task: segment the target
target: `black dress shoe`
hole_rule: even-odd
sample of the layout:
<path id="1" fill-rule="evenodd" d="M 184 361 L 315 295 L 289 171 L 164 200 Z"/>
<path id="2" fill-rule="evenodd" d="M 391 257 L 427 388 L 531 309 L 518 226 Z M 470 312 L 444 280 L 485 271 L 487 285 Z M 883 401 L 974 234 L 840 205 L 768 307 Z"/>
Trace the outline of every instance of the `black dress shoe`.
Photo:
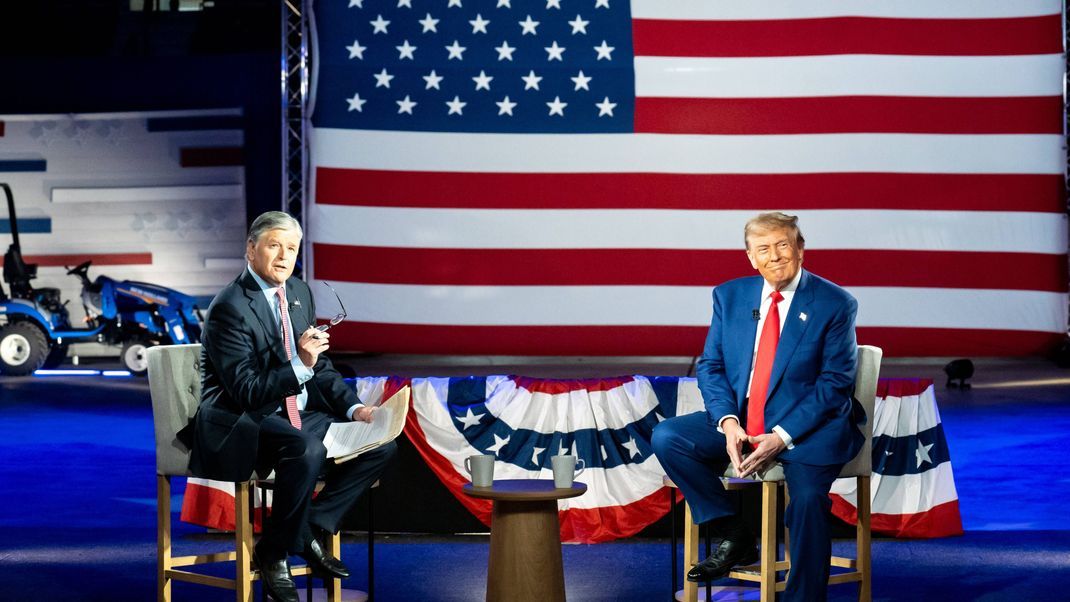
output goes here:
<path id="1" fill-rule="evenodd" d="M 757 562 L 759 558 L 757 548 L 751 539 L 741 541 L 726 538 L 721 541 L 716 551 L 703 561 L 697 564 L 688 571 L 687 580 L 693 582 L 701 582 L 710 581 L 722 578 L 728 574 L 734 566 L 747 565 Z"/>
<path id="2" fill-rule="evenodd" d="M 299 602 L 299 598 L 295 584 L 292 577 L 287 559 L 275 560 L 262 560 L 254 548 L 253 559 L 254 566 L 259 570 L 262 583 L 268 594 L 278 602 Z"/>
<path id="3" fill-rule="evenodd" d="M 348 569 L 339 559 L 332 556 L 320 543 L 316 537 L 312 537 L 306 545 L 300 556 L 305 559 L 308 564 L 317 575 L 345 579 L 351 575 Z"/>

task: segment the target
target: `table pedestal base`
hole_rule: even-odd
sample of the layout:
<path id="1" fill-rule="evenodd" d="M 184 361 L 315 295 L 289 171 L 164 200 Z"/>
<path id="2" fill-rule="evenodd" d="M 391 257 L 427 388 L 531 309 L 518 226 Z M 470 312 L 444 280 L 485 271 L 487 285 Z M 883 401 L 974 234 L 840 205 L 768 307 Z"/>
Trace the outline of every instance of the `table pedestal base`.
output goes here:
<path id="1" fill-rule="evenodd" d="M 486 601 L 491 602 L 563 602 L 565 598 L 562 558 L 559 536 L 558 505 L 555 500 L 535 501 L 518 501 L 496 500 L 493 507 Z"/>

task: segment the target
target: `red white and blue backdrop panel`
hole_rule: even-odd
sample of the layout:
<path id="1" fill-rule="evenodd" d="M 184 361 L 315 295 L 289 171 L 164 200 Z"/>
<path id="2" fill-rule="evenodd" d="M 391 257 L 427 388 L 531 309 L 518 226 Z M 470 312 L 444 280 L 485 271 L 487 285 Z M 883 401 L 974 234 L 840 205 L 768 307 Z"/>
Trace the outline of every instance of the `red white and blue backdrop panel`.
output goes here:
<path id="1" fill-rule="evenodd" d="M 710 286 L 753 271 L 742 253 L 742 224 L 757 211 L 779 209 L 799 214 L 807 240 L 806 267 L 844 286 L 859 299 L 859 341 L 882 347 L 889 356 L 1037 354 L 1065 336 L 1067 320 L 1067 225 L 1064 183 L 1062 3 L 1057 0 L 901 0 L 707 2 L 700 0 L 607 0 L 561 3 L 316 0 L 313 4 L 316 73 L 310 142 L 313 191 L 306 213 L 311 278 L 335 284 L 350 314 L 334 335 L 335 349 L 394 352 L 595 355 L 694 355 L 701 347 L 710 316 Z M 323 319 L 338 311 L 324 286 L 313 286 Z"/>
<path id="2" fill-rule="evenodd" d="M 478 519 L 490 525 L 491 503 L 462 495 L 461 487 L 470 480 L 463 467 L 464 457 L 482 452 L 496 455 L 495 478 L 552 478 L 550 457 L 562 453 L 576 454 L 583 459 L 587 469 L 578 479 L 589 486 L 586 495 L 559 502 L 562 541 L 593 543 L 631 536 L 669 512 L 669 491 L 661 485 L 664 472 L 648 445 L 653 427 L 664 418 L 704 410 L 694 378 L 629 376 L 603 379 L 563 380 L 507 376 L 482 377 L 428 378 L 365 377 L 352 380 L 355 390 L 367 403 L 379 403 L 404 386 L 412 387 L 412 405 L 404 432 L 439 479 Z M 882 381 L 874 428 L 873 531 L 904 537 L 937 537 L 962 533 L 951 464 L 930 381 Z M 233 488 L 229 485 L 190 478 L 183 506 L 182 520 L 222 529 L 233 529 Z M 853 478 L 838 481 L 833 491 L 834 514 L 849 522 L 854 522 Z"/>

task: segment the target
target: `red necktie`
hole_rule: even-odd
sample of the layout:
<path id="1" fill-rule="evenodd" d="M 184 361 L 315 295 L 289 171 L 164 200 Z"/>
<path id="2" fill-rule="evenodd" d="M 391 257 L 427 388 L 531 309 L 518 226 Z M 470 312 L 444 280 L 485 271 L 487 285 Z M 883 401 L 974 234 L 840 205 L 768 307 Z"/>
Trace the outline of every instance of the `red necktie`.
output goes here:
<path id="1" fill-rule="evenodd" d="M 771 304 L 765 320 L 759 341 L 757 355 L 752 377 L 747 412 L 746 431 L 748 435 L 755 436 L 765 433 L 764 412 L 770 379 L 780 334 L 780 318 L 778 304 L 783 298 L 779 291 L 774 291 L 770 294 Z"/>
<path id="2" fill-rule="evenodd" d="M 290 339 L 288 335 L 290 330 L 287 326 L 290 322 L 284 289 L 284 286 L 280 286 L 277 290 L 277 295 L 279 303 L 280 317 L 280 325 L 287 359 L 292 361 L 293 355 L 293 350 Z M 287 415 L 292 425 L 297 429 L 301 429 L 301 420 L 298 409 L 296 396 L 288 396 L 285 400 L 285 406 Z"/>

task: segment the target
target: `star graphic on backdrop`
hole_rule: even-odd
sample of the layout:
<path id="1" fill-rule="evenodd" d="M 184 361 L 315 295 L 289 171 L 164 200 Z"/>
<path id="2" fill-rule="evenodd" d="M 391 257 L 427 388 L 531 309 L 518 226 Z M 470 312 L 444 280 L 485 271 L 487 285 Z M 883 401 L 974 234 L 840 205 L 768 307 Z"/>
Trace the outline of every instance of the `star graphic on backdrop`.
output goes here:
<path id="1" fill-rule="evenodd" d="M 509 97 L 505 96 L 502 101 L 496 101 L 495 104 L 499 107 L 499 111 L 498 115 L 506 114 L 512 116 L 513 114 L 512 110 L 517 106 L 517 103 L 510 101 Z"/>
<path id="2" fill-rule="evenodd" d="M 559 115 L 563 117 L 564 115 L 564 109 L 568 103 L 562 102 L 559 97 L 560 96 L 555 96 L 555 99 L 551 102 L 547 102 L 546 104 L 549 108 L 549 115 L 551 116 L 555 114 Z"/>
<path id="3" fill-rule="evenodd" d="M 432 70 L 428 75 L 422 77 L 426 83 L 425 89 L 429 89 L 433 88 L 441 90 L 439 84 L 445 77 L 437 75 L 436 71 Z"/>
<path id="4" fill-rule="evenodd" d="M 544 49 L 548 54 L 548 61 L 558 60 L 559 61 L 563 61 L 562 55 L 566 48 L 558 45 L 554 40 L 551 47 L 544 47 Z"/>
<path id="5" fill-rule="evenodd" d="M 539 456 L 542 452 L 546 450 L 546 448 L 534 447 L 532 457 L 532 463 L 538 466 L 540 465 Z"/>
<path id="6" fill-rule="evenodd" d="M 531 16 L 527 15 L 525 20 L 518 22 L 522 29 L 522 35 L 530 34 L 533 35 L 537 35 L 536 29 L 540 22 L 532 20 Z"/>
<path id="7" fill-rule="evenodd" d="M 383 87 L 390 88 L 390 82 L 395 76 L 389 74 L 384 66 L 381 72 L 377 74 L 373 74 L 376 80 L 376 88 Z"/>
<path id="8" fill-rule="evenodd" d="M 369 22 L 373 27 L 373 34 L 383 33 L 384 34 L 388 34 L 387 26 L 390 24 L 390 21 L 384 20 L 381 14 L 377 15 L 377 19 Z"/>
<path id="9" fill-rule="evenodd" d="M 596 0 L 595 4 L 595 8 L 603 7 L 607 9 L 611 8 L 610 7 L 609 4 L 609 0 Z"/>
<path id="10" fill-rule="evenodd" d="M 421 24 L 423 28 L 422 33 L 426 33 L 429 31 L 437 33 L 437 25 L 440 21 L 439 19 L 435 19 L 427 12 L 425 18 L 416 22 Z"/>
<path id="11" fill-rule="evenodd" d="M 462 7 L 462 3 L 461 0 L 448 0 L 447 8 L 452 7 Z"/>
<path id="12" fill-rule="evenodd" d="M 454 99 L 451 101 L 446 101 L 446 103 L 449 108 L 448 115 L 458 114 L 459 115 L 463 115 L 462 109 L 467 103 L 460 100 L 458 96 L 455 95 Z"/>
<path id="13" fill-rule="evenodd" d="M 497 435 L 498 434 L 493 434 L 493 436 L 495 443 L 487 448 L 487 452 L 492 452 L 496 454 L 506 445 L 509 444 L 510 436 L 502 438 Z"/>
<path id="14" fill-rule="evenodd" d="M 349 3 L 348 8 L 351 8 L 355 6 L 362 9 L 363 8 L 362 4 L 363 0 L 350 0 Z"/>
<path id="15" fill-rule="evenodd" d="M 346 47 L 349 52 L 349 59 L 357 58 L 363 61 L 363 53 L 368 47 L 360 45 L 359 41 L 355 39 L 352 45 Z"/>
<path id="16" fill-rule="evenodd" d="M 547 0 L 546 9 L 547 11 L 551 8 L 555 8 L 560 9 L 560 1 L 562 0 Z"/>
<path id="17" fill-rule="evenodd" d="M 626 448 L 629 452 L 629 457 L 634 458 L 641 455 L 638 449 L 638 446 L 634 438 L 630 437 L 628 441 L 622 444 L 622 447 Z"/>
<path id="18" fill-rule="evenodd" d="M 532 89 L 539 90 L 539 82 L 544 78 L 540 76 L 537 76 L 533 70 L 530 70 L 528 76 L 522 76 L 521 78 L 525 83 L 525 90 Z"/>
<path id="19" fill-rule="evenodd" d="M 399 61 L 407 58 L 414 61 L 414 53 L 417 48 L 418 47 L 410 45 L 406 38 L 401 46 L 396 46 L 396 48 L 399 52 Z"/>
<path id="20" fill-rule="evenodd" d="M 498 0 L 496 7 L 497 8 L 505 7 L 511 9 L 511 1 L 509 0 Z"/>
<path id="21" fill-rule="evenodd" d="M 917 467 L 920 468 L 923 463 L 927 462 L 933 464 L 928 452 L 935 445 L 933 444 L 923 445 L 919 439 L 918 443 L 918 447 L 916 451 Z"/>
<path id="22" fill-rule="evenodd" d="M 413 109 L 418 103 L 411 100 L 409 95 L 406 95 L 404 99 L 396 101 L 399 106 L 398 114 L 405 113 L 412 115 L 413 113 Z"/>
<path id="23" fill-rule="evenodd" d="M 406 7 L 411 9 L 412 8 L 411 3 L 412 0 L 398 0 L 397 8 Z"/>
<path id="24" fill-rule="evenodd" d="M 596 60 L 601 60 L 603 59 L 611 61 L 612 59 L 611 54 L 615 48 L 615 47 L 608 46 L 604 39 L 600 45 L 593 48 L 597 51 L 597 56 Z"/>
<path id="25" fill-rule="evenodd" d="M 571 21 L 566 22 L 572 26 L 572 35 L 579 33 L 587 34 L 586 27 L 590 22 L 589 20 L 583 20 L 579 14 L 577 14 L 576 18 Z"/>
<path id="26" fill-rule="evenodd" d="M 488 33 L 486 27 L 491 22 L 488 20 L 484 20 L 481 15 L 482 14 L 477 14 L 475 20 L 471 20 L 467 21 L 473 26 L 472 34 L 481 33 L 486 34 Z"/>
<path id="27" fill-rule="evenodd" d="M 575 91 L 582 89 L 589 91 L 588 83 L 594 78 L 587 76 L 586 77 L 581 69 L 576 76 L 570 78 L 575 84 Z"/>
<path id="28" fill-rule="evenodd" d="M 466 49 L 466 47 L 460 46 L 458 41 L 454 40 L 453 44 L 445 47 L 449 53 L 447 60 L 450 60 L 455 58 L 459 60 L 463 60 L 463 53 Z"/>
<path id="29" fill-rule="evenodd" d="M 617 103 L 613 103 L 609 101 L 608 97 L 607 95 L 601 103 L 596 103 L 595 106 L 599 108 L 599 117 L 607 115 L 611 117 L 614 116 L 613 110 L 617 105 Z"/>
<path id="30" fill-rule="evenodd" d="M 463 430 L 467 430 L 470 426 L 476 426 L 480 424 L 482 416 L 486 414 L 475 414 L 471 408 L 467 408 L 467 413 L 463 416 L 455 417 L 455 419 L 464 424 Z"/>
<path id="31" fill-rule="evenodd" d="M 510 47 L 507 42 L 508 41 L 503 41 L 501 46 L 493 48 L 498 52 L 498 61 L 505 60 L 513 61 L 512 53 L 516 50 L 516 47 Z"/>
<path id="32" fill-rule="evenodd" d="M 490 91 L 490 83 L 494 78 L 491 76 L 486 75 L 484 70 L 481 70 L 479 75 L 471 78 L 475 83 L 475 90 L 484 89 Z"/>
<path id="33" fill-rule="evenodd" d="M 360 98 L 359 93 L 357 93 L 351 98 L 347 99 L 348 105 L 348 111 L 353 111 L 362 112 L 362 107 L 368 100 Z"/>

